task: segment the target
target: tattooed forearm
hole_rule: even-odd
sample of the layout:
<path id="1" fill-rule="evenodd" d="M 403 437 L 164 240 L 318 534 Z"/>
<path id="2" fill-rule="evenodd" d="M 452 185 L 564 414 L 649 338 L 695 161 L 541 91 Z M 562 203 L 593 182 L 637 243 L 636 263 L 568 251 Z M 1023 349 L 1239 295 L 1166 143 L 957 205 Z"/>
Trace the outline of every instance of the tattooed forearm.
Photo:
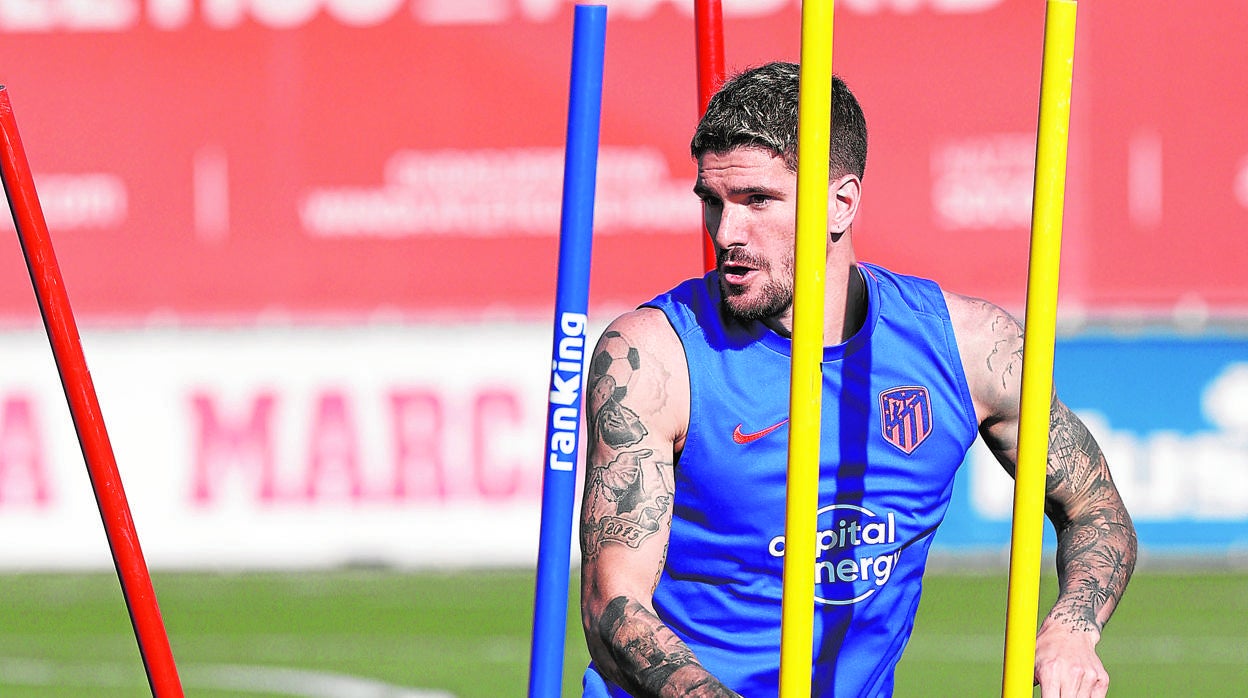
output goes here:
<path id="1" fill-rule="evenodd" d="M 1135 537 L 1128 520 L 1124 523 L 1118 519 L 1119 512 L 1108 508 L 1081 519 L 1073 519 L 1065 531 L 1059 534 L 1057 563 L 1059 572 L 1060 596 L 1050 616 L 1076 629 L 1099 631 L 1112 613 L 1124 591 L 1133 569 L 1135 560 Z"/>
<path id="2" fill-rule="evenodd" d="M 1059 597 L 1049 617 L 1079 629 L 1099 631 L 1112 613 L 1125 589 L 1135 565 L 1137 545 L 1133 524 L 1112 481 L 1105 459 L 1098 445 L 1083 423 L 1063 404 L 1055 399 L 1052 406 L 1047 481 L 1049 515 L 1056 527 L 1058 536 L 1057 564 L 1059 575 Z"/>
<path id="3" fill-rule="evenodd" d="M 622 596 L 609 601 L 595 625 L 598 638 L 607 649 L 616 670 L 614 679 L 634 696 L 688 696 L 698 698 L 715 698 L 737 696 L 704 669 L 686 645 L 652 613 L 635 601 Z"/>

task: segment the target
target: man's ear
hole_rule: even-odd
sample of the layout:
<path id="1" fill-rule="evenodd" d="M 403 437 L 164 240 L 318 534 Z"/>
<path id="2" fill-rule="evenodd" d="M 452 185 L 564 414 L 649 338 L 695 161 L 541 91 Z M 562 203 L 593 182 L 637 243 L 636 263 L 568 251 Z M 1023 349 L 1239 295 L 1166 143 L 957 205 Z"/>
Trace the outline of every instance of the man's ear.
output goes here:
<path id="1" fill-rule="evenodd" d="M 851 174 L 847 174 L 830 181 L 828 203 L 828 233 L 836 236 L 849 230 L 856 216 L 861 194 L 861 182 L 858 176 Z"/>

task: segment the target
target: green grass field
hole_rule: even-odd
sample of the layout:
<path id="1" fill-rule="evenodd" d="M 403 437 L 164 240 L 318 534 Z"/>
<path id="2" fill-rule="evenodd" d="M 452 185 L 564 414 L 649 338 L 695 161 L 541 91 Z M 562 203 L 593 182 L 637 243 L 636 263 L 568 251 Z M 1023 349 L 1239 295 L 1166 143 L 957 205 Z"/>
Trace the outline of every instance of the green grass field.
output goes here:
<path id="1" fill-rule="evenodd" d="M 415 573 L 353 570 L 294 574 L 156 574 L 154 582 L 186 694 L 197 697 L 316 696 L 320 698 L 496 698 L 526 694 L 533 584 L 531 571 Z M 1112 676 L 1111 696 L 1244 696 L 1248 678 L 1248 574 L 1214 570 L 1196 573 L 1138 572 L 1100 650 Z M 43 698 L 81 696 L 108 698 L 150 695 L 116 578 L 109 574 L 0 575 L 0 696 Z M 930 573 L 915 635 L 898 671 L 898 696 L 999 696 L 1006 581 L 1004 572 L 966 574 Z M 579 674 L 587 659 L 574 611 L 570 613 L 564 696 L 579 696 Z M 1053 597 L 1053 579 L 1044 579 L 1045 605 Z"/>

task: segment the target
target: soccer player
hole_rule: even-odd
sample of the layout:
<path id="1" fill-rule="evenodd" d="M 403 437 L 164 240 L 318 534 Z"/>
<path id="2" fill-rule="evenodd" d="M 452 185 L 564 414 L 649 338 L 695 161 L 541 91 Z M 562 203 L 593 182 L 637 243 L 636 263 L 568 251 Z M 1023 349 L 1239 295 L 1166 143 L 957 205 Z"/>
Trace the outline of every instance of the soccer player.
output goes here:
<path id="1" fill-rule="evenodd" d="M 775 696 L 778 689 L 794 262 L 799 72 L 794 64 L 770 63 L 733 77 L 712 100 L 690 143 L 706 226 L 714 241 L 718 266 L 703 278 L 689 280 L 611 322 L 598 344 L 588 369 L 588 444 L 581 518 L 583 623 L 592 660 L 584 680 L 586 696 Z M 852 229 L 861 199 L 867 147 L 866 121 L 856 100 L 839 77 L 834 80 L 830 170 L 817 561 L 811 578 L 816 587 L 813 692 L 819 696 L 886 696 L 892 693 L 894 670 L 912 629 L 928 550 L 948 505 L 956 470 L 978 434 L 1011 474 L 1016 464 L 1023 339 L 1019 323 L 998 306 L 856 259 Z M 1123 594 L 1136 560 L 1136 535 L 1100 449 L 1086 427 L 1055 395 L 1052 403 L 1045 509 L 1057 531 L 1060 595 L 1038 631 L 1035 673 L 1044 697 L 1105 696 L 1109 679 L 1095 651 L 1102 629 Z"/>

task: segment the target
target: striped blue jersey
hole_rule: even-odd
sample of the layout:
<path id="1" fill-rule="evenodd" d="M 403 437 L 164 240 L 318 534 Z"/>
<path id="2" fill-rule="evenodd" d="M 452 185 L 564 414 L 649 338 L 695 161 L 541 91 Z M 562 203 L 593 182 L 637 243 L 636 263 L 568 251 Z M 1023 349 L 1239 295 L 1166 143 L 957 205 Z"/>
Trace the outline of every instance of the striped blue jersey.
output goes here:
<path id="1" fill-rule="evenodd" d="M 817 551 L 812 577 L 816 600 L 812 679 L 815 696 L 887 696 L 892 694 L 894 668 L 911 633 L 931 537 L 946 512 L 956 472 L 977 433 L 976 419 L 944 298 L 936 283 L 860 264 L 869 295 L 865 324 L 848 342 L 824 348 Z M 675 498 L 668 556 L 653 600 L 660 617 L 690 646 L 702 664 L 728 686 L 747 697 L 777 695 L 785 525 L 791 342 L 757 322 L 739 323 L 721 312 L 717 275 L 690 280 L 646 304 L 664 311 L 683 344 L 689 369 L 691 396 L 689 432 L 675 467 Z M 607 685 L 591 666 L 585 681 L 587 696 L 625 696 L 623 690 Z"/>

